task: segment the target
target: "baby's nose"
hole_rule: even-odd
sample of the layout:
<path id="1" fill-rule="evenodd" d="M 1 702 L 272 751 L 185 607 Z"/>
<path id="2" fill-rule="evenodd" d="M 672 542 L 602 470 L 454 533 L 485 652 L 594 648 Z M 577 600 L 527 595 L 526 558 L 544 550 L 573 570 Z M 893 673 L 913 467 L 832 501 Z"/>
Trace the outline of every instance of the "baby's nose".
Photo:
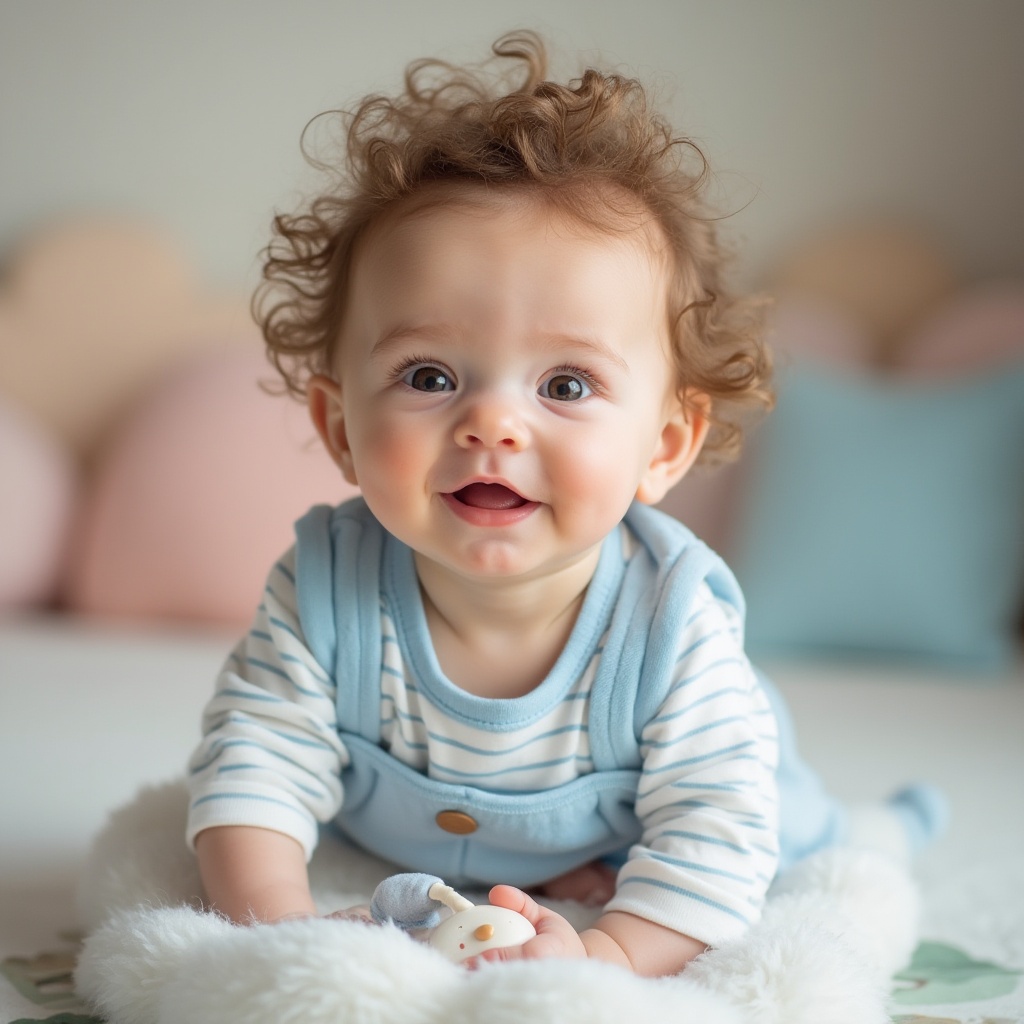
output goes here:
<path id="1" fill-rule="evenodd" d="M 481 399 L 470 407 L 456 428 L 456 442 L 464 448 L 498 448 L 516 451 L 526 447 L 528 435 L 524 422 L 510 402 L 499 399 Z"/>

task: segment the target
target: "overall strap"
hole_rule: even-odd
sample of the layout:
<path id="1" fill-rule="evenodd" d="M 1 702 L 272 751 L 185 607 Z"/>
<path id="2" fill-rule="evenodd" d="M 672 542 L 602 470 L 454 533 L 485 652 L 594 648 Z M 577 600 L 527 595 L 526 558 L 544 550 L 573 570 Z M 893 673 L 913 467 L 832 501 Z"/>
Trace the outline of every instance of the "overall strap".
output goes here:
<path id="1" fill-rule="evenodd" d="M 379 688 L 382 642 L 380 623 L 380 576 L 385 534 L 360 497 L 338 507 L 316 506 L 297 523 L 296 580 L 299 616 L 310 649 L 319 664 L 332 675 L 336 685 L 338 729 L 360 735 L 373 744 L 380 738 L 380 697 Z"/>
<path id="2" fill-rule="evenodd" d="M 641 731 L 666 698 L 674 675 L 679 633 L 684 628 L 699 585 L 706 581 L 717 596 L 727 599 L 743 613 L 742 597 L 735 579 L 719 557 L 676 520 L 647 506 L 633 505 L 625 521 L 641 545 L 628 566 L 592 689 L 589 725 L 591 749 L 596 771 L 640 767 L 639 743 Z"/>

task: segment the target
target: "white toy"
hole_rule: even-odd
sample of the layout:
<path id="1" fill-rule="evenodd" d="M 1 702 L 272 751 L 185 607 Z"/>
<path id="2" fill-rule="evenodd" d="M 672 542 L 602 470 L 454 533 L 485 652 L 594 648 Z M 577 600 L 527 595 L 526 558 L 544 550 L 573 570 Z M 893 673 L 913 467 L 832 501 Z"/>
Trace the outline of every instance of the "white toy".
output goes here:
<path id="1" fill-rule="evenodd" d="M 430 929 L 425 941 L 457 964 L 491 949 L 519 946 L 537 934 L 533 926 L 523 915 L 511 910 L 487 904 L 475 905 L 435 876 L 415 873 L 393 875 L 379 884 L 374 893 L 370 908 L 371 915 L 377 923 L 391 922 L 410 932 Z M 438 905 L 450 908 L 452 915 L 442 920 Z"/>

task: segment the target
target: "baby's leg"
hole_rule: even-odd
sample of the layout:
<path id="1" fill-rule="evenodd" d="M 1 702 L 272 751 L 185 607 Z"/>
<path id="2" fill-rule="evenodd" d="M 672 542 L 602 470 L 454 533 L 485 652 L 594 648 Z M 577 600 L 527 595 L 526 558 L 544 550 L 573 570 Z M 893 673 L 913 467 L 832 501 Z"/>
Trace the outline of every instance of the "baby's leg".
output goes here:
<path id="1" fill-rule="evenodd" d="M 945 799 L 940 791 L 928 785 L 913 785 L 899 791 L 883 802 L 846 806 L 828 793 L 818 776 L 800 757 L 796 744 L 795 731 L 786 705 L 770 680 L 759 673 L 760 681 L 770 700 L 778 724 L 779 754 L 778 782 L 780 806 L 780 871 L 818 850 L 837 845 L 870 848 L 906 861 L 943 831 L 948 816 Z"/>
<path id="2" fill-rule="evenodd" d="M 848 812 L 846 833 L 843 839 L 843 845 L 872 849 L 887 854 L 904 863 L 909 863 L 913 856 L 945 830 L 948 817 L 947 802 L 942 792 L 929 784 L 917 784 L 901 789 L 881 803 L 851 805 Z"/>
<path id="3" fill-rule="evenodd" d="M 540 891 L 549 898 L 561 900 L 573 900 L 588 906 L 602 906 L 610 901 L 615 892 L 616 870 L 604 861 L 592 861 L 568 872 L 540 886 Z"/>

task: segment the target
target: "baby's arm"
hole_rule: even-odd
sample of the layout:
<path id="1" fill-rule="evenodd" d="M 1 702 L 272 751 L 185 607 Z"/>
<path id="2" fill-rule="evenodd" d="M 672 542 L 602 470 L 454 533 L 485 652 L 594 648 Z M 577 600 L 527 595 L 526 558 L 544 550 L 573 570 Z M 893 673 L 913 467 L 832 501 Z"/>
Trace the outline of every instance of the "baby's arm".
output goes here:
<path id="1" fill-rule="evenodd" d="M 238 923 L 272 922 L 291 917 L 315 915 L 317 911 L 310 893 L 304 850 L 298 842 L 285 834 L 261 828 L 242 826 L 226 826 L 206 829 L 196 837 L 195 846 L 203 885 L 210 908 Z"/>
<path id="2" fill-rule="evenodd" d="M 538 906 L 517 890 L 501 886 L 492 891 L 491 901 L 521 911 L 534 925 L 539 935 L 521 948 L 491 959 L 512 959 L 551 956 L 587 956 L 621 964 L 643 975 L 675 973 L 707 947 L 735 936 L 756 919 L 777 860 L 777 796 L 774 774 L 777 753 L 774 717 L 739 644 L 739 626 L 708 592 L 681 636 L 675 679 L 668 695 L 641 732 L 643 771 L 635 804 L 644 832 L 618 876 L 616 891 L 597 924 L 578 936 L 563 918 Z M 691 935 L 675 930 L 676 922 Z"/>
<path id="3" fill-rule="evenodd" d="M 342 801 L 340 771 L 348 756 L 336 730 L 335 685 L 306 647 L 296 609 L 293 552 L 287 553 L 272 570 L 252 627 L 229 657 L 204 716 L 204 736 L 190 763 L 190 807 L 187 836 L 194 845 L 209 905 L 235 921 L 268 921 L 316 912 L 309 891 L 306 862 L 318 839 L 318 823 L 334 817 Z"/>
<path id="4" fill-rule="evenodd" d="M 483 957 L 495 961 L 553 957 L 574 958 L 586 957 L 620 965 L 640 975 L 653 977 L 678 973 L 690 961 L 705 951 L 706 946 L 697 940 L 631 914 L 620 912 L 605 913 L 591 928 L 579 933 L 560 915 L 540 905 L 524 892 L 511 886 L 502 885 L 492 888 L 489 899 L 492 903 L 520 912 L 534 925 L 538 935 L 522 946 L 489 951 Z"/>

